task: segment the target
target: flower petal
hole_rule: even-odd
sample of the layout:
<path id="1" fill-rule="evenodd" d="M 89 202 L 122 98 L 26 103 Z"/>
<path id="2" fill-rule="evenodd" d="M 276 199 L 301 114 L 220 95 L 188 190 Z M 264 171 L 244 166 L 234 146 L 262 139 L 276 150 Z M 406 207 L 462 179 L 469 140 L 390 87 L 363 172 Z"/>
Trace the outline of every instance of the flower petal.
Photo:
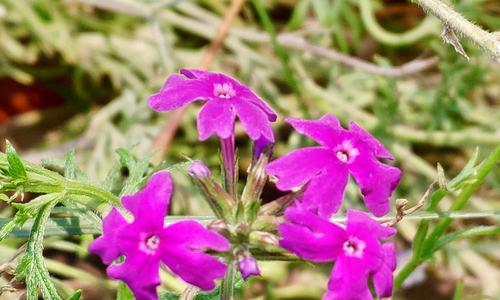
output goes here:
<path id="1" fill-rule="evenodd" d="M 117 237 L 118 233 L 122 228 L 128 224 L 121 214 L 119 213 L 117 209 L 113 208 L 103 220 L 103 234 L 89 245 L 89 251 L 96 254 L 100 256 L 102 260 L 105 264 L 109 264 L 119 257 L 121 254 L 118 245 Z"/>
<path id="2" fill-rule="evenodd" d="M 277 177 L 278 181 L 276 185 L 279 190 L 289 190 L 304 184 L 319 173 L 323 168 L 331 162 L 332 154 L 329 149 L 322 147 L 307 147 L 295 150 L 273 161 L 267 166 L 266 171 L 269 175 L 273 175 Z"/>
<path id="3" fill-rule="evenodd" d="M 149 227 L 157 230 L 163 228 L 164 218 L 167 214 L 168 209 L 173 186 L 170 174 L 166 171 L 161 171 L 152 175 L 145 187 L 139 191 L 132 195 L 122 197 L 122 202 L 125 208 L 133 214 L 134 218 L 134 223 L 143 223 Z"/>
<path id="4" fill-rule="evenodd" d="M 124 281 L 132 291 L 137 300 L 149 300 L 158 299 L 156 288 L 160 285 L 159 268 L 160 263 L 157 256 L 146 255 L 137 253 L 137 255 L 127 255 L 123 263 L 110 265 L 107 269 L 107 275 L 112 278 Z"/>
<path id="5" fill-rule="evenodd" d="M 206 76 L 212 72 L 205 71 L 200 69 L 180 69 L 179 73 L 180 73 L 188 78 L 192 79 L 205 77 Z"/>
<path id="6" fill-rule="evenodd" d="M 198 115 L 197 124 L 199 135 L 199 139 L 202 141 L 206 139 L 214 133 L 222 139 L 228 138 L 232 134 L 234 133 L 234 124 L 235 114 L 227 100 L 221 100 L 215 99 L 210 101 L 209 101 L 203 106 Z"/>
<path id="7" fill-rule="evenodd" d="M 369 232 L 377 237 L 377 239 L 387 239 L 397 233 L 396 229 L 381 224 L 369 216 L 367 213 L 352 209 L 347 211 L 347 228 L 350 233 L 355 234 L 359 232 Z"/>
<path id="8" fill-rule="evenodd" d="M 275 122 L 277 118 L 277 115 L 273 109 L 262 99 L 258 96 L 250 89 L 241 83 L 238 87 L 237 91 L 238 97 L 241 101 L 248 102 L 256 106 L 257 107 L 266 114 L 267 120 L 271 122 Z"/>
<path id="9" fill-rule="evenodd" d="M 373 299 L 367 284 L 367 278 L 368 276 L 366 270 L 361 267 L 363 266 L 358 264 L 354 265 L 350 264 L 348 260 L 342 259 L 338 259 L 333 269 L 328 285 L 328 291 L 324 299 L 347 300 L 369 300 Z"/>
<path id="10" fill-rule="evenodd" d="M 198 100 L 207 100 L 213 97 L 213 86 L 199 79 L 189 79 L 176 74 L 169 76 L 162 88 L 159 92 L 150 96 L 148 102 L 151 109 L 158 111 L 167 111 L 176 109 L 188 103 Z"/>
<path id="11" fill-rule="evenodd" d="M 251 139 L 255 141 L 261 137 L 265 137 L 269 141 L 274 142 L 274 137 L 273 132 L 265 112 L 255 105 L 254 104 L 239 100 L 233 100 L 231 102 L 236 111 L 236 113 L 243 127 Z"/>
<path id="12" fill-rule="evenodd" d="M 333 213 L 337 212 L 342 202 L 346 185 L 348 181 L 349 175 L 347 166 L 338 162 L 334 162 L 325 168 L 324 168 L 321 173 L 312 178 L 308 184 L 301 199 L 304 207 L 316 213 L 323 218 L 330 218 Z"/>
<path id="13" fill-rule="evenodd" d="M 384 262 L 380 268 L 374 273 L 373 280 L 375 290 L 379 298 L 390 297 L 392 293 L 393 285 L 393 272 L 396 267 L 396 258 L 395 243 L 385 243 L 383 246 L 384 258 Z"/>
<path id="14" fill-rule="evenodd" d="M 364 197 L 364 201 L 368 209 L 376 216 L 382 216 L 389 212 L 390 204 L 389 198 L 399 183 L 402 174 L 399 169 L 379 162 L 373 155 L 365 154 L 359 154 L 350 166 L 351 173 L 360 187 L 362 193 Z"/>
<path id="15" fill-rule="evenodd" d="M 296 253 L 300 257 L 317 262 L 325 262 L 332 261 L 338 257 L 342 250 L 342 245 L 347 237 L 344 229 L 337 225 L 321 218 L 310 212 L 300 207 L 290 207 L 285 212 L 285 216 L 290 223 L 284 223 L 279 226 L 279 231 L 282 236 L 282 240 L 280 240 L 280 245 L 284 248 Z"/>
<path id="16" fill-rule="evenodd" d="M 286 120 L 296 131 L 309 137 L 317 142 L 321 145 L 327 147 L 334 147 L 336 144 L 336 137 L 340 131 L 344 131 L 336 117 L 329 115 L 325 115 L 322 119 L 318 120 L 307 120 L 292 118 L 286 118 Z"/>
<path id="17" fill-rule="evenodd" d="M 230 245 L 228 241 L 220 235 L 205 228 L 200 224 L 194 221 L 186 220 L 168 226 L 163 232 L 161 240 L 166 242 L 160 245 L 160 253 L 162 261 L 176 274 L 182 278 L 183 280 L 204 290 L 210 290 L 216 287 L 214 280 L 221 278 L 225 275 L 226 265 L 217 259 L 203 252 L 204 249 L 211 249 L 217 251 L 226 251 L 230 249 Z"/>
<path id="18" fill-rule="evenodd" d="M 349 130 L 352 134 L 356 136 L 362 141 L 371 147 L 375 156 L 377 157 L 389 159 L 394 159 L 391 153 L 385 148 L 383 144 L 374 137 L 367 131 L 362 128 L 355 122 L 351 122 L 349 125 Z"/>

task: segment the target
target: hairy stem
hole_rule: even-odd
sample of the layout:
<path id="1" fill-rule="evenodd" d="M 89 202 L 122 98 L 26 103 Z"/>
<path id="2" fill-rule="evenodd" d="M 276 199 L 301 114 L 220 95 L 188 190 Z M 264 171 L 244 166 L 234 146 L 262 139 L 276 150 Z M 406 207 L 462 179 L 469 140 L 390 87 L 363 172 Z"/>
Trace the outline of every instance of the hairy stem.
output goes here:
<path id="1" fill-rule="evenodd" d="M 479 46 L 496 60 L 500 63 L 500 40 L 497 39 L 494 34 L 488 32 L 470 22 L 457 12 L 453 10 L 450 6 L 439 0 L 414 0 L 416 3 L 429 13 L 435 16 L 442 21 L 444 25 L 459 33 Z"/>

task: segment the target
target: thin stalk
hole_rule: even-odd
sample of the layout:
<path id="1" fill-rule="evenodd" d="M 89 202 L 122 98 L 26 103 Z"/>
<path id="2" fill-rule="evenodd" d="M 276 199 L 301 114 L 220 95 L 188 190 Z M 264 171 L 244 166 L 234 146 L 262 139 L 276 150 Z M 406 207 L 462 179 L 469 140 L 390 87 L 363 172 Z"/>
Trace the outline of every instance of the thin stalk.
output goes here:
<path id="1" fill-rule="evenodd" d="M 231 256 L 227 262 L 227 268 L 226 275 L 221 285 L 221 300 L 230 300 L 234 299 L 234 282 L 236 270 L 236 265 L 234 260 Z"/>
<path id="2" fill-rule="evenodd" d="M 117 207 L 122 207 L 121 203 L 118 197 L 104 189 L 97 187 L 93 185 L 76 181 L 70 181 L 68 180 L 65 184 L 66 190 L 71 193 L 76 195 L 87 196 L 104 203 L 110 204 Z"/>
<path id="3" fill-rule="evenodd" d="M 500 62 L 500 41 L 494 34 L 489 32 L 470 22 L 448 5 L 440 0 L 413 0 L 427 12 L 435 16 L 443 22 L 448 27 L 454 31 L 462 35 L 480 47 L 498 62 Z"/>
<path id="4" fill-rule="evenodd" d="M 221 153 L 224 170 L 224 187 L 229 194 L 235 199 L 236 185 L 236 171 L 235 173 L 236 165 L 235 140 L 235 136 L 234 133 L 228 138 L 224 139 L 220 138 L 221 149 Z"/>
<path id="5" fill-rule="evenodd" d="M 477 171 L 477 175 L 474 182 L 469 185 L 465 187 L 452 204 L 450 208 L 450 212 L 461 210 L 466 205 L 468 201 L 474 193 L 484 181 L 487 175 L 495 168 L 497 164 L 500 160 L 500 146 L 498 146 L 483 162 Z M 424 253 L 428 249 L 432 248 L 434 244 L 443 234 L 448 228 L 452 222 L 452 218 L 445 218 L 440 220 L 424 243 L 423 248 Z"/>
<path id="6" fill-rule="evenodd" d="M 485 159 L 479 167 L 474 182 L 463 188 L 461 192 L 455 200 L 452 205 L 449 212 L 447 212 L 448 216 L 441 218 L 427 238 L 422 243 L 419 249 L 414 249 L 414 251 L 418 250 L 418 252 L 414 252 L 410 260 L 401 270 L 397 275 L 394 282 L 394 287 L 398 288 L 407 278 L 420 264 L 423 260 L 422 253 L 429 253 L 439 239 L 446 231 L 451 224 L 453 219 L 449 216 L 458 215 L 467 215 L 472 213 L 457 212 L 455 211 L 463 209 L 463 208 L 474 193 L 484 181 L 486 177 L 495 167 L 500 160 L 500 145 Z M 495 211 L 491 216 L 499 217 L 499 212 Z"/>

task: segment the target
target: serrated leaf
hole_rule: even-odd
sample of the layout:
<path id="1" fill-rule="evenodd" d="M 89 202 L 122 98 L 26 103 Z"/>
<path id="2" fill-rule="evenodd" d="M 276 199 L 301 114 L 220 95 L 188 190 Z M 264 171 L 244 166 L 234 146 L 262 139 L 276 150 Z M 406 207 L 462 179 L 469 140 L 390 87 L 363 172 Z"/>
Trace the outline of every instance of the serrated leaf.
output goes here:
<path id="1" fill-rule="evenodd" d="M 10 142 L 6 140 L 6 155 L 9 166 L 8 167 L 8 172 L 11 177 L 15 179 L 21 179 L 23 180 L 27 178 L 27 175 L 26 170 L 22 161 L 18 155 L 17 154 L 14 148 Z"/>
<path id="2" fill-rule="evenodd" d="M 64 177 L 75 180 L 81 180 L 87 182 L 88 180 L 87 176 L 85 174 L 77 165 L 75 161 L 75 149 L 71 150 L 65 155 L 64 160 Z"/>
<path id="3" fill-rule="evenodd" d="M 52 209 L 58 202 L 62 198 L 62 194 L 51 194 L 53 200 L 40 207 L 35 218 L 28 241 L 26 251 L 21 260 L 21 261 L 16 270 L 16 279 L 20 280 L 24 278 L 26 279 L 27 292 L 26 296 L 28 300 L 34 300 L 38 299 L 38 291 L 39 289 L 44 299 L 49 300 L 62 300 L 50 278 L 50 275 L 45 265 L 43 255 L 43 240 L 46 224 Z"/>
<path id="4" fill-rule="evenodd" d="M 142 181 L 149 167 L 149 161 L 144 159 L 145 160 L 136 160 L 130 153 L 130 152 L 124 149 L 119 149 L 115 152 L 119 155 L 121 164 L 127 168 L 129 172 L 129 175 L 122 190 L 120 194 L 125 195 L 131 194 L 137 190 L 139 185 Z"/>

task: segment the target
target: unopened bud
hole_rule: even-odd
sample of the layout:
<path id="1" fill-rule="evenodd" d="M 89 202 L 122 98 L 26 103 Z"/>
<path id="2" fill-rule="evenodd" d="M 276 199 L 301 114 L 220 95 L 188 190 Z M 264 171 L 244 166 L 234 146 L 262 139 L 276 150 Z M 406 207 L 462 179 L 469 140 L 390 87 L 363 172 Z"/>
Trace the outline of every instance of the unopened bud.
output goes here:
<path id="1" fill-rule="evenodd" d="M 228 236 L 230 232 L 227 224 L 224 220 L 218 219 L 213 221 L 207 226 L 209 229 L 214 231 L 225 236 Z"/>
<path id="2" fill-rule="evenodd" d="M 256 276 L 260 275 L 260 272 L 257 261 L 248 253 L 242 253 L 242 254 L 238 256 L 238 266 L 243 279 L 246 280 L 251 276 Z"/>
<path id="3" fill-rule="evenodd" d="M 212 175 L 209 169 L 203 162 L 199 161 L 193 161 L 193 162 L 187 171 L 190 175 L 198 179 L 203 179 L 208 177 Z"/>

